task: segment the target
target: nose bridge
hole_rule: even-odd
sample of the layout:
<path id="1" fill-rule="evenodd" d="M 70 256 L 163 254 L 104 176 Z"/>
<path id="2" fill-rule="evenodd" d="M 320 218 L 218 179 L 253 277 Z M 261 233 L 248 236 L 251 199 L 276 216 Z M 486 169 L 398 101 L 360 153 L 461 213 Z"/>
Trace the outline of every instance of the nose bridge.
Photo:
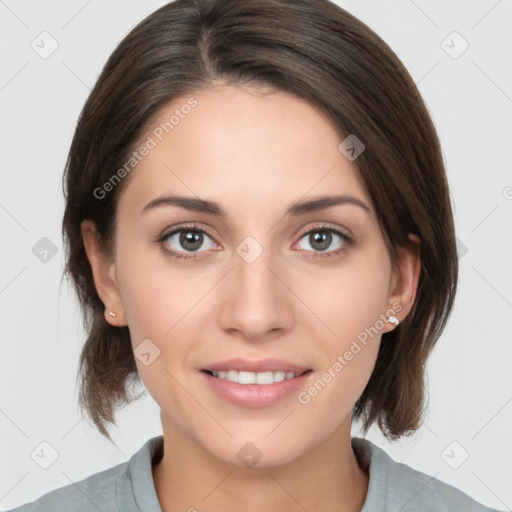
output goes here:
<path id="1" fill-rule="evenodd" d="M 234 259 L 235 271 L 236 278 L 248 293 L 242 295 L 249 296 L 252 300 L 262 298 L 270 292 L 270 296 L 274 296 L 276 292 L 276 278 L 274 274 L 271 270 L 275 265 L 272 248 L 268 245 L 264 248 L 254 237 L 249 236 L 237 246 L 236 251 L 237 255 Z"/>
<path id="2" fill-rule="evenodd" d="M 253 236 L 248 236 L 236 247 L 236 251 L 233 255 L 233 269 L 230 275 L 231 291 L 223 305 L 221 316 L 225 329 L 236 329 L 242 331 L 247 338 L 261 338 L 269 331 L 286 327 L 291 318 L 289 298 L 290 293 L 278 275 L 271 246 L 264 247 Z"/>

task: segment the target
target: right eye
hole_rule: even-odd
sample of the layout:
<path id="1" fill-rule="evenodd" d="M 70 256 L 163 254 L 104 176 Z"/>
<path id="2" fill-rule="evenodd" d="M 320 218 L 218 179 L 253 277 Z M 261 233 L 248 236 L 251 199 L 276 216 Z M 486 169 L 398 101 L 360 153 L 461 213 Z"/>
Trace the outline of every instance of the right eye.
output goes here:
<path id="1" fill-rule="evenodd" d="M 164 234 L 158 240 L 158 242 L 166 253 L 173 258 L 182 259 L 186 259 L 197 260 L 196 253 L 207 252 L 198 250 L 204 245 L 205 239 L 205 235 L 211 241 L 211 245 L 205 249 L 211 249 L 216 245 L 207 232 L 203 229 L 198 227 L 194 224 L 182 226 Z M 171 250 L 166 247 L 175 245 Z M 187 251 L 191 252 L 187 256 Z M 180 247 L 185 250 L 183 252 Z"/>

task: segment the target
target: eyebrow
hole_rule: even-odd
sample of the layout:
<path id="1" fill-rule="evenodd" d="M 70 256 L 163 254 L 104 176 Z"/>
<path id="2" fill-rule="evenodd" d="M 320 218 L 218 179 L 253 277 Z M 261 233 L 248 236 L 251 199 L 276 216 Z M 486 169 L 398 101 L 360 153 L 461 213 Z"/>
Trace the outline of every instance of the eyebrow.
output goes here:
<path id="1" fill-rule="evenodd" d="M 208 214 L 225 219 L 228 215 L 216 202 L 207 200 L 183 196 L 170 195 L 157 198 L 151 201 L 142 209 L 141 214 L 162 206 L 177 206 L 189 210 Z M 359 207 L 367 213 L 371 213 L 371 208 L 360 199 L 349 195 L 334 195 L 329 196 L 323 196 L 307 201 L 299 201 L 292 204 L 284 215 L 300 216 L 305 214 L 322 210 L 339 205 L 351 205 Z"/>

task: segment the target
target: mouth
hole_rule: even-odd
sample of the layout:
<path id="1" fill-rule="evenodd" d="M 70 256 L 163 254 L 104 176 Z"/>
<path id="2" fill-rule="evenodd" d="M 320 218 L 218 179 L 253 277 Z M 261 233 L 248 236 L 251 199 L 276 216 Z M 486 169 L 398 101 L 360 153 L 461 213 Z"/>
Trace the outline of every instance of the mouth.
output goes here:
<path id="1" fill-rule="evenodd" d="M 226 380 L 235 383 L 246 385 L 254 384 L 263 385 L 269 385 L 287 380 L 290 380 L 312 372 L 311 369 L 296 372 L 292 371 L 286 371 L 282 370 L 257 372 L 230 370 L 220 370 L 216 371 L 203 369 L 202 372 L 206 373 L 211 376 L 222 380 Z"/>
<path id="2" fill-rule="evenodd" d="M 234 359 L 227 361 L 219 362 L 199 371 L 205 385 L 219 397 L 223 400 L 244 408 L 258 408 L 270 406 L 288 398 L 299 392 L 311 379 L 313 369 L 301 366 L 282 360 L 270 359 L 257 361 L 244 359 Z"/>

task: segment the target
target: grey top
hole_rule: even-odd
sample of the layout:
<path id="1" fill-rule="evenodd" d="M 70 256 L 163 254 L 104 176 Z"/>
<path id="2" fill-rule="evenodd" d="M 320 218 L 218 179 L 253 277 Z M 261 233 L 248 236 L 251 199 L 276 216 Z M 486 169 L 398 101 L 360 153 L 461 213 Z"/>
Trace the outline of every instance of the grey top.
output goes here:
<path id="1" fill-rule="evenodd" d="M 38 499 L 8 512 L 162 512 L 158 500 L 152 475 L 152 463 L 160 462 L 163 452 L 163 436 L 159 435 L 150 439 L 127 461 L 116 466 L 92 475 L 80 481 L 49 492 Z M 353 437 L 352 444 L 360 465 L 369 471 L 369 486 L 365 503 L 361 512 L 452 512 L 456 511 L 473 512 L 497 512 L 497 510 L 483 506 L 458 489 L 402 463 L 395 462 L 385 451 L 366 439 Z"/>

